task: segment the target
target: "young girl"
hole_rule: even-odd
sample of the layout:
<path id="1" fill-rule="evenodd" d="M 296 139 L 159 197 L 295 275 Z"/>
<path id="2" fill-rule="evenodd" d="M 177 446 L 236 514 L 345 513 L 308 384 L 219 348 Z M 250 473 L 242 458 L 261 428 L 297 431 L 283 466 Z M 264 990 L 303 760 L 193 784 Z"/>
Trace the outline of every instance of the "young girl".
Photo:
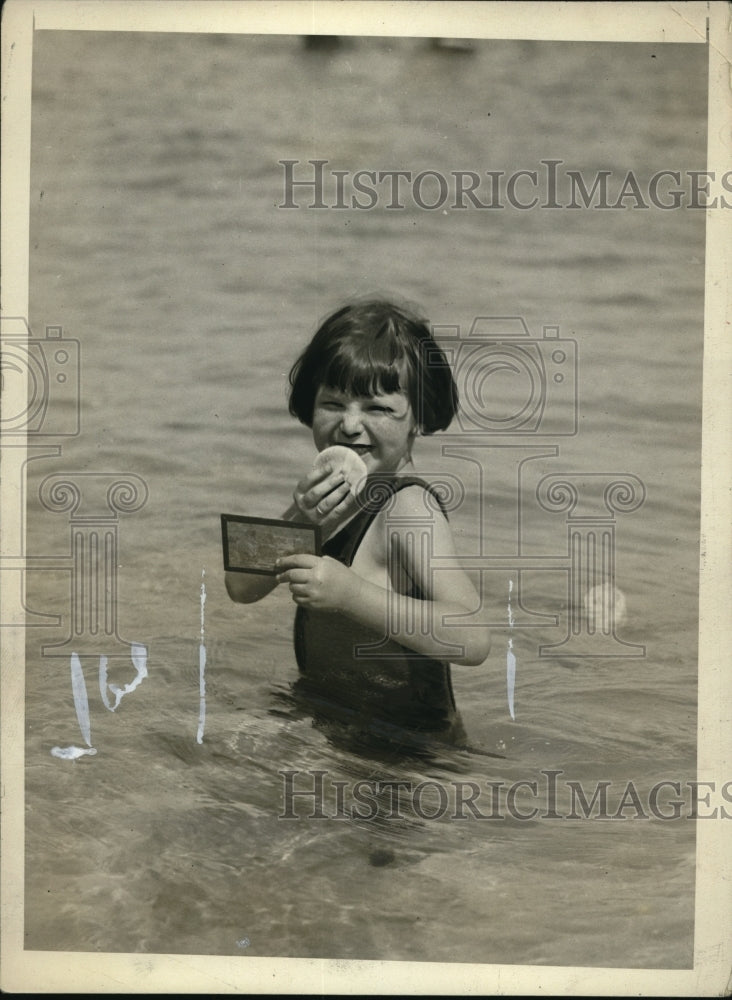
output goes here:
<path id="1" fill-rule="evenodd" d="M 321 525 L 324 555 L 297 554 L 278 560 L 276 583 L 288 586 L 296 604 L 295 651 L 301 675 L 300 688 L 322 704 L 334 705 L 369 726 L 383 724 L 447 738 L 459 729 L 448 663 L 478 665 L 489 655 L 488 630 L 466 620 L 480 605 L 480 599 L 468 576 L 451 561 L 448 568 L 430 569 L 430 557 L 455 557 L 450 527 L 436 491 L 413 473 L 412 448 L 417 436 L 447 429 L 457 409 L 457 390 L 447 361 L 424 321 L 387 301 L 367 301 L 346 306 L 325 320 L 290 372 L 290 412 L 311 429 L 318 452 L 337 444 L 353 450 L 364 461 L 368 475 L 356 497 L 341 471 L 329 464 L 312 470 L 297 485 L 287 518 Z M 256 601 L 277 584 L 266 578 L 227 573 L 227 590 L 234 601 Z"/>

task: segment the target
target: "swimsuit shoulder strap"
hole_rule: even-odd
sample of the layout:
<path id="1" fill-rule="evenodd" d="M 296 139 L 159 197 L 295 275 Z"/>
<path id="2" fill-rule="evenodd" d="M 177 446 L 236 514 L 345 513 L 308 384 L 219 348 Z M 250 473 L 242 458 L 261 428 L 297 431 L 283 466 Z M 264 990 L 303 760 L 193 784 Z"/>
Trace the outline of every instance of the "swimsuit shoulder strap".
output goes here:
<path id="1" fill-rule="evenodd" d="M 447 517 L 443 502 L 435 488 L 418 476 L 377 474 L 369 477 L 358 499 L 360 510 L 342 529 L 324 543 L 323 548 L 324 553 L 350 566 L 358 548 L 368 528 L 379 513 L 396 493 L 410 486 L 419 486 L 433 496 L 443 513 Z"/>

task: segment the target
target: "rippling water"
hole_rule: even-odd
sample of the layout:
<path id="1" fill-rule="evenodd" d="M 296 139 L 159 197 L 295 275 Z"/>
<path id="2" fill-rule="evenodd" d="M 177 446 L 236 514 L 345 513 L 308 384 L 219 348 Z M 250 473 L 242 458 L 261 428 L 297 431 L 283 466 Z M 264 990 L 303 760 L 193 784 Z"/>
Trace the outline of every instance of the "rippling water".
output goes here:
<path id="1" fill-rule="evenodd" d="M 306 52 L 297 38 L 39 32 L 35 42 L 31 196 L 31 326 L 59 325 L 81 344 L 82 433 L 63 442 L 63 458 L 33 461 L 28 472 L 29 553 L 68 554 L 68 514 L 50 514 L 38 501 L 38 486 L 49 473 L 134 472 L 150 489 L 146 505 L 119 519 L 118 633 L 148 648 L 143 679 L 128 658 L 109 660 L 106 692 L 135 684 L 112 714 L 102 701 L 97 660 L 83 659 L 94 755 L 67 762 L 51 755 L 53 746 L 82 745 L 67 657 L 41 656 L 40 644 L 61 641 L 69 630 L 69 575 L 61 569 L 28 575 L 28 607 L 62 616 L 61 627 L 28 630 L 26 947 L 41 950 L 160 952 L 565 965 L 689 967 L 693 958 L 694 828 L 687 820 L 426 819 L 404 795 L 398 821 L 382 800 L 377 820 L 282 820 L 285 771 L 327 771 L 329 781 L 434 780 L 424 801 L 462 782 L 534 782 L 542 791 L 554 770 L 591 791 L 597 781 L 612 781 L 613 807 L 630 780 L 644 797 L 655 782 L 695 777 L 697 593 L 704 213 L 689 211 L 388 211 L 282 211 L 282 159 L 329 159 L 332 169 L 535 170 L 542 159 L 561 159 L 571 169 L 652 172 L 704 168 L 706 68 L 704 47 L 479 41 L 470 55 L 448 55 L 413 39 L 361 39 L 333 53 Z M 567 577 L 557 566 L 524 572 L 511 635 L 506 616 L 511 569 L 485 574 L 485 615 L 495 624 L 491 657 L 482 668 L 453 668 L 454 686 L 472 748 L 406 756 L 360 741 L 346 726 L 316 724 L 291 698 L 293 605 L 283 592 L 247 608 L 230 603 L 222 585 L 219 512 L 278 513 L 313 454 L 308 435 L 285 411 L 286 372 L 320 316 L 352 294 L 378 290 L 419 302 L 435 324 L 468 329 L 475 315 L 522 316 L 534 337 L 552 323 L 579 345 L 578 435 L 520 442 L 530 450 L 493 449 L 483 480 L 475 463 L 442 452 L 457 432 L 422 442 L 417 468 L 461 477 L 467 498 L 451 516 L 461 552 L 516 553 L 518 461 L 536 449 L 521 478 L 522 552 L 550 558 L 566 551 L 566 520 L 537 507 L 536 486 L 546 473 L 629 473 L 642 479 L 647 497 L 640 510 L 617 516 L 617 581 L 628 601 L 622 640 L 646 647 L 644 658 L 539 658 L 539 646 L 560 641 L 567 624 Z M 506 704 L 506 647 L 510 636 L 517 658 L 514 722 Z M 201 632 L 201 583 L 206 589 L 204 636 Z"/>

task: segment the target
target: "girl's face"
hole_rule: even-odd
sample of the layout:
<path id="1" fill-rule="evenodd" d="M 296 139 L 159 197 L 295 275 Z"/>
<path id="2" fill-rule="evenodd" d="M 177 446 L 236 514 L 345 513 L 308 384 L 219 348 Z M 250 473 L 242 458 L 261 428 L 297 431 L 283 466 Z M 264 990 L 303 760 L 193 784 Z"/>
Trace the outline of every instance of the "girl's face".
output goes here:
<path id="1" fill-rule="evenodd" d="M 326 386 L 320 386 L 316 394 L 313 412 L 312 427 L 314 442 L 319 452 L 331 445 L 345 445 L 356 451 L 364 460 L 369 474 L 377 472 L 395 472 L 411 460 L 411 446 L 417 431 L 417 426 L 408 397 L 402 392 L 360 397 Z"/>

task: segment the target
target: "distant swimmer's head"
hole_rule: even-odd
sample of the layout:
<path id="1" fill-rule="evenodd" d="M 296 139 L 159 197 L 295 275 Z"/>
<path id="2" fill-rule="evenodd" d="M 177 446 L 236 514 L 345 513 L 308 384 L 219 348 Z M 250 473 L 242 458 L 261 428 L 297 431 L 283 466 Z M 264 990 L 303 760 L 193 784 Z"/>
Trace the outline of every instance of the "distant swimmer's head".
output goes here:
<path id="1" fill-rule="evenodd" d="M 455 415 L 458 402 L 457 387 L 445 355 L 434 339 L 427 322 L 405 308 L 384 300 L 370 299 L 347 304 L 325 320 L 290 372 L 289 411 L 307 426 L 312 427 L 315 400 L 319 390 L 326 388 L 355 397 L 367 397 L 402 394 L 407 398 L 420 433 L 430 434 L 447 428 Z"/>
<path id="2" fill-rule="evenodd" d="M 625 595 L 620 589 L 606 582 L 589 589 L 584 598 L 584 610 L 588 626 L 592 631 L 599 630 L 608 632 L 625 623 L 627 616 L 627 603 Z"/>

